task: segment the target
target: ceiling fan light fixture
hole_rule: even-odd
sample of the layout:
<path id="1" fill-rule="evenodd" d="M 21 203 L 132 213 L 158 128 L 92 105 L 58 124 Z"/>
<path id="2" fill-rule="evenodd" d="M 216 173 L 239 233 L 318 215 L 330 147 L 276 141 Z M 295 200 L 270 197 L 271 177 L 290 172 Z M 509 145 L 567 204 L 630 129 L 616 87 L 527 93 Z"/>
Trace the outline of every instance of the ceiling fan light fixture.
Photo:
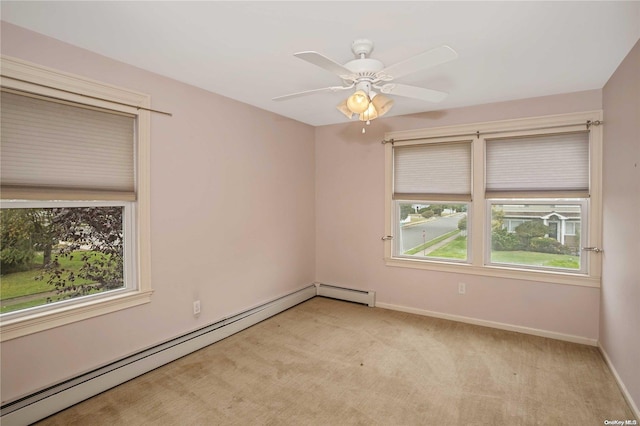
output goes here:
<path id="1" fill-rule="evenodd" d="M 362 121 L 369 121 L 374 119 L 378 117 L 380 115 L 379 114 L 375 107 L 373 103 L 371 102 L 368 107 L 367 110 L 360 114 L 359 115 L 359 120 Z"/>
<path id="2" fill-rule="evenodd" d="M 347 100 L 344 100 L 335 107 L 348 118 L 350 119 L 352 118 L 354 113 L 349 109 L 347 104 Z"/>
<path id="3" fill-rule="evenodd" d="M 362 90 L 358 90 L 346 99 L 346 103 L 349 110 L 356 114 L 361 114 L 365 112 L 368 108 L 370 104 L 370 100 L 367 94 Z"/>
<path id="4" fill-rule="evenodd" d="M 377 113 L 377 117 L 381 117 L 384 115 L 393 107 L 394 103 L 393 99 L 390 98 L 381 94 L 377 94 L 372 92 L 372 98 L 371 103 L 375 109 Z"/>

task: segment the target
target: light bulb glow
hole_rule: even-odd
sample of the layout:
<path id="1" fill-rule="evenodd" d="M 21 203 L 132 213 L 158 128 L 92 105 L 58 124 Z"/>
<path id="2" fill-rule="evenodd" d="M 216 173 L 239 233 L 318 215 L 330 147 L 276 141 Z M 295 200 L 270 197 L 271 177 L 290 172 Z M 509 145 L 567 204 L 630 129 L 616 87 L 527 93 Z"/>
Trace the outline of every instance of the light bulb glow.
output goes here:
<path id="1" fill-rule="evenodd" d="M 366 111 L 365 111 L 359 115 L 359 120 L 362 121 L 367 121 L 372 120 L 378 117 L 378 113 L 373 103 L 370 103 Z"/>
<path id="2" fill-rule="evenodd" d="M 370 101 L 368 96 L 363 90 L 358 90 L 347 99 L 347 106 L 353 113 L 360 114 L 364 113 L 370 105 Z"/>

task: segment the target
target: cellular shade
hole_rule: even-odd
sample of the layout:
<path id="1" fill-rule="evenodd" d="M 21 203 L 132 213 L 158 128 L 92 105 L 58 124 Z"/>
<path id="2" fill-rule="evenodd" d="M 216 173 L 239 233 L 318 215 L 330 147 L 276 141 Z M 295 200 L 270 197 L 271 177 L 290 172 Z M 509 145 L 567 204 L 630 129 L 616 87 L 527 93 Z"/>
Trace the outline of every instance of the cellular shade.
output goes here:
<path id="1" fill-rule="evenodd" d="M 580 132 L 557 135 L 545 135 L 532 137 L 486 140 L 486 187 L 487 197 L 496 196 L 502 193 L 516 192 L 528 193 L 534 197 L 536 193 L 545 194 L 589 196 L 589 132 Z"/>
<path id="2" fill-rule="evenodd" d="M 82 107 L 3 91 L 1 95 L 1 143 L 0 147 L 2 198 L 8 198 L 7 193 L 12 194 L 11 198 L 34 198 L 28 194 L 39 194 L 36 198 L 56 199 L 60 198 L 97 199 L 109 198 L 135 199 L 134 140 L 135 120 L 133 116 Z"/>
<path id="3" fill-rule="evenodd" d="M 409 199 L 454 200 L 467 201 L 471 199 L 471 142 L 455 142 L 453 143 L 434 143 L 394 147 L 394 199 Z"/>

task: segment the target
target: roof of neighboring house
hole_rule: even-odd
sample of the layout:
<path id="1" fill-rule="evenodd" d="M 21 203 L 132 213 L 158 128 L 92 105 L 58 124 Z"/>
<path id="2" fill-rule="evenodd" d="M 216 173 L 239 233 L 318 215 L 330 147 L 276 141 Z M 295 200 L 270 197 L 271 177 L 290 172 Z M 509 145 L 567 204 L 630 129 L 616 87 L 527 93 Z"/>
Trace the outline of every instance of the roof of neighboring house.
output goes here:
<path id="1" fill-rule="evenodd" d="M 502 208 L 505 218 L 514 218 L 531 219 L 533 218 L 548 219 L 555 215 L 560 219 L 580 219 L 581 211 L 581 207 L 578 205 L 503 205 Z"/>

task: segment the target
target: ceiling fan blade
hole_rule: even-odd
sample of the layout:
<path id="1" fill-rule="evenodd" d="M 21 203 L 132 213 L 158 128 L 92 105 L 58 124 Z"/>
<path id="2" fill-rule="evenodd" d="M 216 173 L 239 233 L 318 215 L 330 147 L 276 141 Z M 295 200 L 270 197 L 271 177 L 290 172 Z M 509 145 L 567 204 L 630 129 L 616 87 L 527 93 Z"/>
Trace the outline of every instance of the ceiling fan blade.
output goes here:
<path id="1" fill-rule="evenodd" d="M 417 99 L 429 102 L 437 103 L 445 99 L 449 93 L 440 91 L 408 85 L 393 83 L 389 83 L 377 88 L 378 88 L 382 94 L 390 94 Z"/>
<path id="2" fill-rule="evenodd" d="M 327 57 L 317 52 L 313 51 L 306 51 L 297 53 L 293 55 L 308 62 L 324 69 L 337 75 L 341 77 L 348 76 L 353 74 L 349 69 Z"/>
<path id="3" fill-rule="evenodd" d="M 329 87 L 298 92 L 277 97 L 272 98 L 273 101 L 281 101 L 303 96 L 309 95 L 317 93 L 328 92 L 335 92 L 339 91 L 353 89 L 354 85 L 348 86 L 339 86 Z"/>
<path id="4" fill-rule="evenodd" d="M 458 54 L 451 48 L 449 46 L 443 45 L 413 57 L 390 66 L 377 73 L 379 75 L 383 75 L 394 79 L 436 66 L 440 64 L 448 62 L 457 58 Z"/>

